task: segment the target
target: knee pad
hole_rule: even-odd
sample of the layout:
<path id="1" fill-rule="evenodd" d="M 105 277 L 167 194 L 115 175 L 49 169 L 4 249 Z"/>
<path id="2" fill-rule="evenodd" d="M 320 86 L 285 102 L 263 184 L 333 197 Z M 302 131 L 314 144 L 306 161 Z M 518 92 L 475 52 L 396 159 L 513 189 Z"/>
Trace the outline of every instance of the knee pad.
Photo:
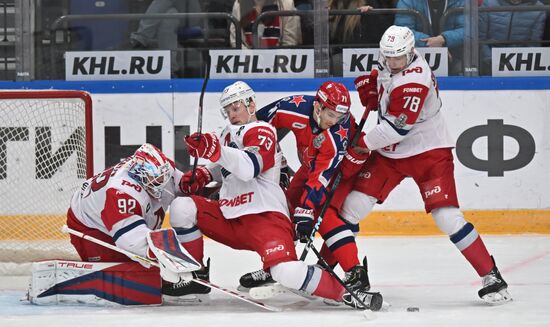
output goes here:
<path id="1" fill-rule="evenodd" d="M 283 262 L 270 267 L 270 272 L 274 280 L 278 282 L 284 286 L 288 288 L 297 289 L 301 288 L 308 273 L 308 266 L 305 262 L 301 261 L 291 261 L 287 262 Z"/>
<path id="2" fill-rule="evenodd" d="M 357 224 L 364 218 L 369 214 L 373 207 L 377 203 L 377 199 L 373 197 L 358 191 L 351 191 L 346 198 L 340 212 L 340 216 L 346 221 L 351 224 Z"/>
<path id="3" fill-rule="evenodd" d="M 191 228 L 197 224 L 197 208 L 195 202 L 189 197 L 178 197 L 173 200 L 170 206 L 170 223 L 172 227 L 179 228 Z"/>
<path id="4" fill-rule="evenodd" d="M 432 210 L 432 216 L 440 230 L 449 236 L 454 234 L 460 230 L 467 222 L 466 222 L 462 213 L 458 208 L 454 207 L 444 207 Z"/>

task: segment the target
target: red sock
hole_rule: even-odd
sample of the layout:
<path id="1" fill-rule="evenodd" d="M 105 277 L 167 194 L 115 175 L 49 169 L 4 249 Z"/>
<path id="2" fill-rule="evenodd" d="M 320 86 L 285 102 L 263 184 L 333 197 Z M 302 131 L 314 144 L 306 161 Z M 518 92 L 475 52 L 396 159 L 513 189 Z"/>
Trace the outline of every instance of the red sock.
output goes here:
<path id="1" fill-rule="evenodd" d="M 321 270 L 321 277 L 318 285 L 316 289 L 314 290 L 313 295 L 319 296 L 325 298 L 331 299 L 339 301 L 341 300 L 344 293 L 345 293 L 345 289 L 334 277 L 330 275 L 327 271 Z"/>
<path id="2" fill-rule="evenodd" d="M 200 237 L 196 239 L 188 242 L 183 242 L 181 243 L 182 245 L 197 261 L 202 263 L 204 255 L 204 244 L 203 237 Z"/>

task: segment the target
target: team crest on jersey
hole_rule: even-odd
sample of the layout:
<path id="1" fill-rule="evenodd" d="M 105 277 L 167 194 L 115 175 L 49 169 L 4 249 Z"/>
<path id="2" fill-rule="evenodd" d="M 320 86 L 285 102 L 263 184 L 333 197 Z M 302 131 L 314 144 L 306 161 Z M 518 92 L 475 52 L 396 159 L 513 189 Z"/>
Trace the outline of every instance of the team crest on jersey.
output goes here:
<path id="1" fill-rule="evenodd" d="M 304 97 L 303 95 L 299 95 L 297 96 L 293 96 L 291 100 L 288 102 L 295 104 L 296 107 L 300 107 L 298 106 L 302 103 L 308 102 L 304 99 Z"/>
<path id="2" fill-rule="evenodd" d="M 402 113 L 395 119 L 394 124 L 396 127 L 401 129 L 402 128 L 406 125 L 406 121 L 408 117 L 406 114 Z"/>
<path id="3" fill-rule="evenodd" d="M 319 134 L 314 138 L 313 143 L 314 148 L 319 149 L 324 141 L 325 141 L 325 137 L 324 134 Z"/>

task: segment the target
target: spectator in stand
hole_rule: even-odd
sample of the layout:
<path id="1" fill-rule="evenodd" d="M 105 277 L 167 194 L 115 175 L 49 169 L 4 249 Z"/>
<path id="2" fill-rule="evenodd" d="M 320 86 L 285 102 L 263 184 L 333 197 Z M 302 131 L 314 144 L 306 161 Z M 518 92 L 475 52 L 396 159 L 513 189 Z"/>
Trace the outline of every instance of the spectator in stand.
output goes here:
<path id="1" fill-rule="evenodd" d="M 235 0 L 232 12 L 233 16 L 240 20 L 243 33 L 243 47 L 252 48 L 254 44 L 252 27 L 257 17 L 264 12 L 273 11 L 296 10 L 293 0 Z M 261 35 L 260 40 L 260 47 L 295 46 L 301 44 L 301 35 L 300 20 L 299 16 L 291 16 L 285 17 L 275 16 L 271 18 L 263 19 L 258 29 L 258 33 Z M 231 23 L 230 30 L 231 46 L 236 47 L 235 28 Z"/>
<path id="2" fill-rule="evenodd" d="M 449 74 L 460 74 L 462 70 L 463 44 L 464 38 L 464 18 L 463 14 L 456 14 L 451 16 L 447 19 L 443 30 L 440 30 L 440 21 L 446 11 L 452 8 L 464 7 L 464 0 L 450 0 L 446 1 L 434 0 L 399 0 L 397 4 L 397 9 L 410 9 L 418 11 L 427 18 L 431 26 L 429 32 L 422 31 L 422 25 L 420 20 L 411 15 L 399 14 L 395 16 L 395 25 L 409 27 L 413 32 L 416 40 L 415 47 L 447 47 L 449 51 Z"/>
<path id="3" fill-rule="evenodd" d="M 481 71 L 483 75 L 490 74 L 491 70 L 491 52 L 492 47 L 503 47 L 540 46 L 540 43 L 521 43 L 521 41 L 538 41 L 542 40 L 546 16 L 546 11 L 527 11 L 523 12 L 479 12 L 479 41 L 519 41 L 518 44 L 482 44 L 480 53 Z M 482 7 L 515 6 L 540 6 L 544 4 L 536 0 L 484 0 Z"/>
<path id="4" fill-rule="evenodd" d="M 130 37 L 130 44 L 133 50 L 156 48 L 166 50 L 171 50 L 171 68 L 173 77 L 182 77 L 183 71 L 179 64 L 177 59 L 178 37 L 178 26 L 186 26 L 188 35 L 194 31 L 200 34 L 199 28 L 201 21 L 197 19 L 192 19 L 142 19 L 139 24 L 138 30 L 132 33 Z M 145 12 L 147 14 L 172 13 L 183 13 L 202 12 L 200 5 L 198 0 L 153 0 Z"/>
<path id="5" fill-rule="evenodd" d="M 331 48 L 331 71 L 334 76 L 342 76 L 342 49 L 346 47 L 378 47 L 378 43 L 382 35 L 387 28 L 393 24 L 393 17 L 390 15 L 331 15 L 329 17 L 330 45 L 337 45 Z M 330 10 L 358 10 L 362 12 L 367 12 L 371 9 L 391 8 L 395 8 L 395 1 L 369 0 L 328 0 L 328 5 Z"/>

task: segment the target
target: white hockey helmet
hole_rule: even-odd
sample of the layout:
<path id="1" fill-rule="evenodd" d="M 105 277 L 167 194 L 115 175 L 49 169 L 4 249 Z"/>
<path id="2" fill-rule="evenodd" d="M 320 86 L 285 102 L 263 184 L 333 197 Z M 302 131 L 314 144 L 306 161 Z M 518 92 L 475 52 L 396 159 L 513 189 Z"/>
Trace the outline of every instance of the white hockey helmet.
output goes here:
<path id="1" fill-rule="evenodd" d="M 250 86 L 246 83 L 242 81 L 238 81 L 228 86 L 224 89 L 220 98 L 220 104 L 222 108 L 227 106 L 237 101 L 242 100 L 247 108 L 250 102 L 255 100 L 255 93 Z"/>
<path id="2" fill-rule="evenodd" d="M 386 64 L 386 57 L 399 57 L 405 55 L 407 56 L 407 63 L 406 68 L 413 61 L 415 53 L 414 52 L 415 40 L 413 32 L 408 27 L 392 25 L 384 32 L 379 45 L 380 49 L 380 55 L 379 62 L 385 70 L 389 70 Z"/>
<path id="3" fill-rule="evenodd" d="M 135 152 L 131 159 L 128 173 L 130 177 L 140 183 L 150 195 L 156 198 L 161 198 L 165 186 L 170 180 L 174 172 L 174 163 L 165 156 L 160 149 L 150 144 L 145 143 Z"/>

